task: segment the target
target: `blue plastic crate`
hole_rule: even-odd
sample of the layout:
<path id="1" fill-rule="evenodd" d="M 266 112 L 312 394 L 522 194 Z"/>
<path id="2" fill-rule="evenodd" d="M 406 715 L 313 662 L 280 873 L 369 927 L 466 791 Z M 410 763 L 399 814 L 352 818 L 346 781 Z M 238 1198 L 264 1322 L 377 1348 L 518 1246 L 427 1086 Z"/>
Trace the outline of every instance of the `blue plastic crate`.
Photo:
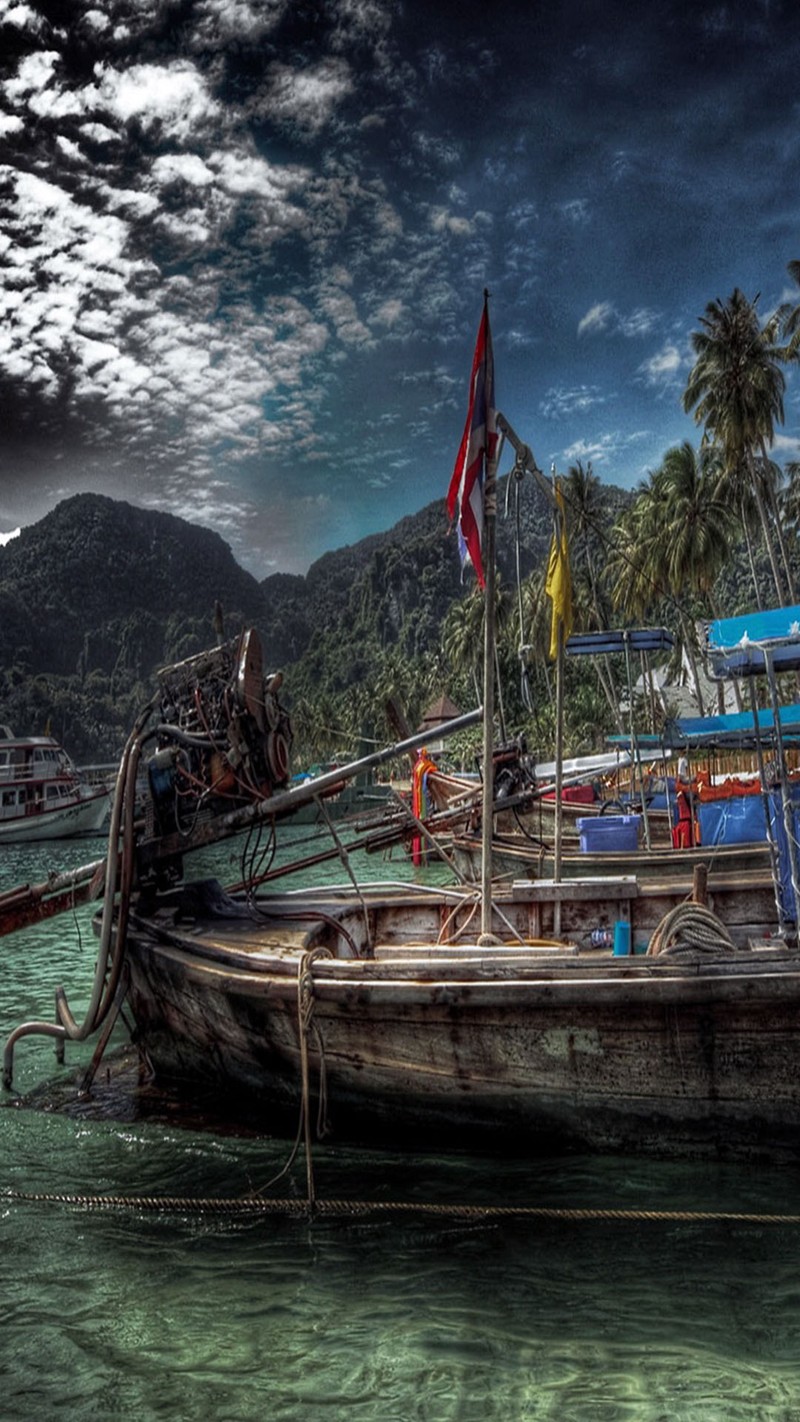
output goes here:
<path id="1" fill-rule="evenodd" d="M 641 815 L 602 815 L 578 818 L 576 822 L 579 835 L 581 852 L 585 853 L 630 851 L 638 848 Z"/>

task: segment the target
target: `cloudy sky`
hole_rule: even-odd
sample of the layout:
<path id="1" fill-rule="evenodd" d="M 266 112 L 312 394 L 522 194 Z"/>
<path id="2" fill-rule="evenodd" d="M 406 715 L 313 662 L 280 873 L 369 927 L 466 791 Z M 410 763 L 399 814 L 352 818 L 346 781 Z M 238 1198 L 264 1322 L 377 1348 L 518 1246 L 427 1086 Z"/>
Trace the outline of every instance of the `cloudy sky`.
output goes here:
<path id="1" fill-rule="evenodd" d="M 690 360 L 689 338 L 707 302 L 740 286 L 766 316 L 789 291 L 786 263 L 800 256 L 800 13 L 794 0 L 549 0 L 0 0 L 0 535 L 41 517 L 63 497 L 88 489 L 179 514 L 217 529 L 250 572 L 303 571 L 320 553 L 380 530 L 446 492 L 464 419 L 468 375 L 485 285 L 490 291 L 499 405 L 545 469 L 589 459 L 602 481 L 633 487 L 676 441 L 698 436 L 679 404 Z M 791 385 L 778 457 L 797 456 L 798 406 Z"/>

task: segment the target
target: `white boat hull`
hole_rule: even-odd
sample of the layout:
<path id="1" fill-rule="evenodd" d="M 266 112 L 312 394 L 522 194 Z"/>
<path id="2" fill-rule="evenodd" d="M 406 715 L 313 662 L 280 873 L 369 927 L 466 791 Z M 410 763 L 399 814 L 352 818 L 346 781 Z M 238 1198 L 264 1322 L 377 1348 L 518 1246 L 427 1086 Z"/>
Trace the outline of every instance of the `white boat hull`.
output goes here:
<path id="1" fill-rule="evenodd" d="M 0 820 L 0 843 L 15 843 L 67 838 L 101 832 L 108 812 L 110 800 L 108 791 L 101 791 L 94 795 L 83 797 L 71 804 L 60 804 L 51 809 L 45 806 L 27 815 Z"/>

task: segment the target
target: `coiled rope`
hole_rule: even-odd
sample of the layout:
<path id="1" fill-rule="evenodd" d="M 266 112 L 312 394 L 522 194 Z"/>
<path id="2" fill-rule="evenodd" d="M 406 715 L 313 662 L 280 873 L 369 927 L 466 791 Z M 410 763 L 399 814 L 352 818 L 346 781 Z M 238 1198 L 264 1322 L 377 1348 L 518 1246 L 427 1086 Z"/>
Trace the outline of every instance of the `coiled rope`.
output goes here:
<path id="1" fill-rule="evenodd" d="M 705 906 L 692 902 L 687 902 L 678 905 L 666 914 L 655 930 L 646 949 L 649 956 L 661 955 L 676 956 L 693 952 L 716 953 L 733 950 L 736 946 L 727 928 L 715 914 Z"/>
<path id="2" fill-rule="evenodd" d="M 266 1198 L 251 1196 L 229 1198 L 132 1195 L 93 1195 L 5 1190 L 0 1193 L 0 1201 L 31 1204 L 52 1204 L 92 1211 L 112 1210 L 172 1214 L 196 1214 L 247 1217 L 269 1216 L 353 1218 L 382 1217 L 402 1215 L 484 1221 L 510 1219 L 573 1222 L 646 1222 L 766 1225 L 800 1225 L 800 1214 L 700 1210 L 650 1210 L 621 1208 L 563 1207 L 511 1205 L 474 1205 L 432 1202 L 332 1199 Z"/>

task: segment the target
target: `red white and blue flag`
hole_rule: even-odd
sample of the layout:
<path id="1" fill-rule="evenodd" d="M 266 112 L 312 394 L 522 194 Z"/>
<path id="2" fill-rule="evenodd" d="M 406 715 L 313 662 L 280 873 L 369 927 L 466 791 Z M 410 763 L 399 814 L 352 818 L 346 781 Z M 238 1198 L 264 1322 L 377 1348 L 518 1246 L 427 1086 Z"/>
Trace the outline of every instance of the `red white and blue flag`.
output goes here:
<path id="1" fill-rule="evenodd" d="M 485 300 L 473 361 L 466 422 L 447 498 L 448 511 L 452 521 L 458 507 L 458 536 L 462 562 L 471 561 L 481 588 L 485 586 L 482 558 L 482 544 L 484 513 L 484 484 L 487 464 L 496 457 L 497 446 L 496 411 L 494 392 L 494 364 L 487 304 Z"/>

